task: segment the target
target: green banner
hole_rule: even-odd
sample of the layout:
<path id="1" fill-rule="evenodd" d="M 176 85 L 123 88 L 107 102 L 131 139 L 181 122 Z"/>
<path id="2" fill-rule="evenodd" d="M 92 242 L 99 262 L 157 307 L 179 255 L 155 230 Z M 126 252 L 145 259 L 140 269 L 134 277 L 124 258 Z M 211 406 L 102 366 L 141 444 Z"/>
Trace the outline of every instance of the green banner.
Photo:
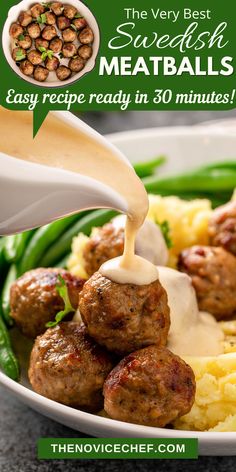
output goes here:
<path id="1" fill-rule="evenodd" d="M 38 459 L 198 459 L 198 440 L 193 438 L 189 439 L 183 438 L 178 439 L 158 438 L 153 439 L 141 438 L 75 438 L 71 439 L 67 438 L 41 438 L 38 442 Z"/>

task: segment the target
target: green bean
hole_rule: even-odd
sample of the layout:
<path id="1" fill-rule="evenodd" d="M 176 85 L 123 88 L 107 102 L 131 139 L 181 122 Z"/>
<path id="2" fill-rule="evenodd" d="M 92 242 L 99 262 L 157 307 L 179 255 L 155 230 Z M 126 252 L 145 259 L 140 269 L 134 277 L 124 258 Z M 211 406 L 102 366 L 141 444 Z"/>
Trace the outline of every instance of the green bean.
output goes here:
<path id="1" fill-rule="evenodd" d="M 95 210 L 83 217 L 63 234 L 49 249 L 41 261 L 41 266 L 45 267 L 49 267 L 54 265 L 70 252 L 73 237 L 77 236 L 79 232 L 89 235 L 93 227 L 97 226 L 101 226 L 107 222 L 118 213 L 112 210 Z"/>
<path id="2" fill-rule="evenodd" d="M 6 261 L 10 263 L 14 261 L 15 261 L 16 257 L 15 247 L 15 243 L 16 235 L 8 235 L 10 236 L 5 236 L 4 241 L 4 253 Z"/>
<path id="3" fill-rule="evenodd" d="M 78 220 L 81 216 L 77 214 L 66 218 L 58 220 L 45 226 L 38 229 L 35 233 L 30 241 L 19 266 L 18 274 L 20 275 L 40 265 L 41 267 L 41 260 L 47 250 L 63 233 L 66 229 Z"/>
<path id="4" fill-rule="evenodd" d="M 54 267 L 59 268 L 67 269 L 65 268 L 67 268 L 67 264 L 68 260 L 70 254 L 67 254 L 66 256 L 54 265 Z"/>
<path id="5" fill-rule="evenodd" d="M 17 381 L 19 378 L 19 365 L 17 360 L 12 350 L 9 334 L 2 318 L 1 313 L 0 314 L 0 366 L 4 373 L 12 379 Z"/>
<path id="6" fill-rule="evenodd" d="M 197 191 L 201 192 L 224 191 L 232 191 L 236 185 L 236 172 L 229 171 L 225 170 L 221 171 L 217 170 L 213 170 L 210 172 L 195 172 L 187 174 L 175 175 L 168 177 L 148 177 L 142 180 L 148 193 L 158 193 L 162 190 L 174 193 L 180 191 Z"/>
<path id="7" fill-rule="evenodd" d="M 32 237 L 35 232 L 35 230 L 30 230 L 28 231 L 27 231 L 17 234 L 15 240 L 15 245 L 16 257 L 15 262 L 19 261 L 22 257 L 29 241 Z"/>
<path id="8" fill-rule="evenodd" d="M 2 292 L 2 312 L 5 323 L 9 326 L 13 326 L 13 321 L 10 315 L 10 290 L 12 283 L 16 280 L 17 276 L 17 270 L 15 265 L 13 264 L 10 268 L 6 277 Z"/>
<path id="9" fill-rule="evenodd" d="M 205 165 L 200 169 L 204 170 L 219 169 L 229 169 L 236 170 L 236 160 L 230 160 L 228 161 L 222 161 L 213 163 L 206 165 Z"/>
<path id="10" fill-rule="evenodd" d="M 161 156 L 157 157 L 145 162 L 135 163 L 133 166 L 137 174 L 140 178 L 143 178 L 149 176 L 153 174 L 157 167 L 159 167 L 165 163 L 166 161 L 166 157 L 164 156 Z"/>

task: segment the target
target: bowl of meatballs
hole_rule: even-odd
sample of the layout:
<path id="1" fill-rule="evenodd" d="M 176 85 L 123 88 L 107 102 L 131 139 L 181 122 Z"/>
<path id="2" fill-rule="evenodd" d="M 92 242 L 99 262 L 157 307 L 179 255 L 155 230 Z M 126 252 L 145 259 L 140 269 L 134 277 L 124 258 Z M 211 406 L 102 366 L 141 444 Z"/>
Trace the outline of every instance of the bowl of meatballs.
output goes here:
<path id="1" fill-rule="evenodd" d="M 62 83 L 66 85 L 74 82 L 94 68 L 99 48 L 100 36 L 98 25 L 91 11 L 80 0 L 73 0 L 69 3 L 54 2 L 34 3 L 24 0 L 10 9 L 3 31 L 3 48 L 8 63 L 19 76 L 28 82 L 46 87 L 58 87 Z"/>
<path id="2" fill-rule="evenodd" d="M 200 453 L 206 455 L 234 455 L 236 437 L 236 193 L 231 192 L 224 203 L 210 200 L 210 193 L 184 199 L 172 188 L 167 195 L 149 194 L 149 214 L 136 239 L 135 252 L 158 266 L 159 278 L 148 285 L 119 284 L 102 275 L 99 267 L 108 260 L 121 255 L 124 249 L 124 215 L 111 215 L 105 219 L 106 210 L 94 210 L 96 224 L 88 226 L 92 213 L 81 215 L 79 232 L 77 223 L 58 236 L 45 247 L 38 264 L 25 272 L 16 275 L 9 286 L 9 331 L 13 350 L 20 364 L 20 376 L 17 383 L 0 371 L 0 383 L 37 411 L 79 431 L 99 437 L 165 437 L 172 438 L 195 437 L 199 439 Z M 191 171 L 202 165 L 217 166 L 222 169 L 223 155 L 232 156 L 224 165 L 229 169 L 235 168 L 235 156 L 236 134 L 188 127 L 137 131 L 113 135 L 108 138 L 123 151 L 133 163 L 148 161 L 152 156 L 165 151 L 168 159 L 158 173 L 166 178 L 171 174 Z M 59 251 L 70 233 L 70 245 L 65 255 Z M 37 244 L 37 231 L 30 236 L 29 245 Z M 170 243 L 166 237 L 167 226 L 161 227 L 161 222 L 168 222 Z"/>

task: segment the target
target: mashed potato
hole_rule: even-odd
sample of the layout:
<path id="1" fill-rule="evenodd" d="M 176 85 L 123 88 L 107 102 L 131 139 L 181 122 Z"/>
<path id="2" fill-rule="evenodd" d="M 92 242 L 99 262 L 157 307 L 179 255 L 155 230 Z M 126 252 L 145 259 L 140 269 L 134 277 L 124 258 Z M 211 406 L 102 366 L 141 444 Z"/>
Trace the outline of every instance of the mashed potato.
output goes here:
<path id="1" fill-rule="evenodd" d="M 209 218 L 211 214 L 212 210 L 210 201 L 206 199 L 199 199 L 187 201 L 174 196 L 166 197 L 162 197 L 154 195 L 149 195 L 149 200 L 150 204 L 148 218 L 156 222 L 161 223 L 166 220 L 169 224 L 170 230 L 170 235 L 173 245 L 169 252 L 169 267 L 176 267 L 176 264 L 179 253 L 185 248 L 198 244 L 207 245 L 209 241 L 207 231 Z"/>
<path id="2" fill-rule="evenodd" d="M 211 431 L 236 431 L 236 353 L 229 353 L 213 357 L 185 357 L 185 361 L 193 368 L 196 380 L 196 393 L 195 402 L 190 412 L 178 420 L 175 424 L 176 429 L 188 430 Z"/>

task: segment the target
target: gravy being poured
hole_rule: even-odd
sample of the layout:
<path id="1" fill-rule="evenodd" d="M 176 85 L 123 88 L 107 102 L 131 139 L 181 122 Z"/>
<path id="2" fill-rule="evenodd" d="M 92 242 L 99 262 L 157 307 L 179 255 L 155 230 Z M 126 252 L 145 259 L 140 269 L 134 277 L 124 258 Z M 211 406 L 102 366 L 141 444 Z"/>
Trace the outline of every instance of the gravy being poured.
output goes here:
<path id="1" fill-rule="evenodd" d="M 127 220 L 125 234 L 125 246 L 124 255 L 103 265 L 101 269 L 102 274 L 119 283 L 131 283 L 141 285 L 149 284 L 158 278 L 158 270 L 153 264 L 135 255 L 135 241 L 136 233 L 143 223 L 148 211 L 148 197 L 145 189 L 141 181 L 137 176 L 133 168 L 112 151 L 94 138 L 71 126 L 53 114 L 48 115 L 35 139 L 32 138 L 33 115 L 29 112 L 13 112 L 0 108 L 1 132 L 1 139 L 0 150 L 5 153 L 18 159 L 74 172 L 94 179 L 110 187 L 123 197 L 127 203 Z M 11 134 L 14 133 L 14 140 Z"/>

